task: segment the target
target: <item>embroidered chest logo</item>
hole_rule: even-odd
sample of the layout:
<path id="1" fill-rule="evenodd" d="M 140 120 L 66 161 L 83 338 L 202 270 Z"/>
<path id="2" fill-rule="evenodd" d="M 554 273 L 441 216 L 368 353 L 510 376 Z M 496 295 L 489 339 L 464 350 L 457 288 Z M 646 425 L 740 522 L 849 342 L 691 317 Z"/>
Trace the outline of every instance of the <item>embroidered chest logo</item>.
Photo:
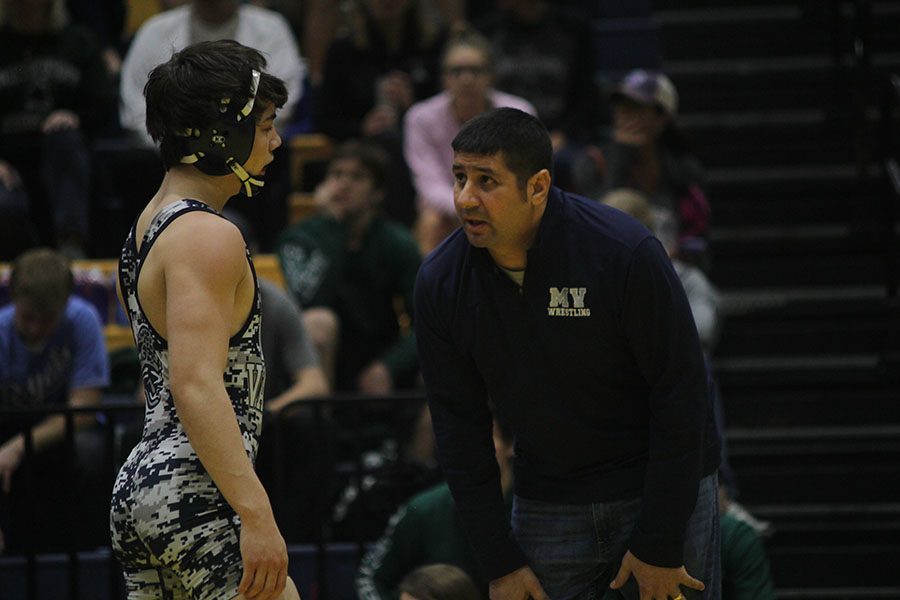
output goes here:
<path id="1" fill-rule="evenodd" d="M 549 295 L 548 316 L 557 317 L 587 317 L 591 315 L 591 310 L 585 306 L 585 298 L 587 289 L 583 287 L 577 288 L 571 288 L 565 287 L 561 288 L 551 287 L 549 290 Z"/>

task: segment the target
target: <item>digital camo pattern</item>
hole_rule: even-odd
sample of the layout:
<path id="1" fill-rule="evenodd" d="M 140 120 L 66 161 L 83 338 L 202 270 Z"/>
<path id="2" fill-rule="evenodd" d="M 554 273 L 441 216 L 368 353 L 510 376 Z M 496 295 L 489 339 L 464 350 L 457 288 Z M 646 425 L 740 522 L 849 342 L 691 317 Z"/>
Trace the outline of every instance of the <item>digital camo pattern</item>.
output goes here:
<path id="1" fill-rule="evenodd" d="M 119 472 L 113 491 L 110 521 L 114 552 L 124 569 L 129 600 L 172 598 L 218 599 L 234 597 L 242 572 L 239 544 L 239 520 L 210 477 L 191 446 L 177 416 L 170 392 L 167 342 L 151 326 L 137 298 L 137 283 L 143 261 L 158 236 L 173 220 L 186 213 L 199 210 L 219 214 L 199 201 L 183 200 L 164 208 L 152 221 L 137 252 L 134 226 L 124 244 L 119 266 L 120 284 L 137 346 L 146 396 L 145 420 L 142 437 Z M 265 372 L 260 337 L 260 300 L 254 267 L 247 251 L 256 289 L 253 306 L 243 329 L 230 340 L 227 367 L 222 377 L 235 412 L 248 456 L 255 459 L 261 429 Z"/>

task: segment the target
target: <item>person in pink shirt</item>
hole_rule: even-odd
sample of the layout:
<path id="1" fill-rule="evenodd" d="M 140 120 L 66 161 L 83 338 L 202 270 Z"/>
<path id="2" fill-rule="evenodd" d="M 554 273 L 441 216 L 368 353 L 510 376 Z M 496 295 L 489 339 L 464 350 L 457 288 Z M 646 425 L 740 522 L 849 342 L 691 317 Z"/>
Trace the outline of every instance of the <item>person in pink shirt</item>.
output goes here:
<path id="1" fill-rule="evenodd" d="M 442 63 L 444 91 L 411 106 L 404 116 L 404 155 L 411 172 L 417 196 L 418 217 L 415 226 L 416 237 L 423 255 L 435 248 L 458 224 L 453 205 L 453 192 L 454 180 L 451 168 L 453 157 L 451 142 L 463 124 L 473 117 L 491 108 L 512 107 L 536 116 L 535 107 L 525 99 L 493 89 L 490 45 L 486 38 L 473 29 L 462 29 L 451 36 L 445 47 Z"/>

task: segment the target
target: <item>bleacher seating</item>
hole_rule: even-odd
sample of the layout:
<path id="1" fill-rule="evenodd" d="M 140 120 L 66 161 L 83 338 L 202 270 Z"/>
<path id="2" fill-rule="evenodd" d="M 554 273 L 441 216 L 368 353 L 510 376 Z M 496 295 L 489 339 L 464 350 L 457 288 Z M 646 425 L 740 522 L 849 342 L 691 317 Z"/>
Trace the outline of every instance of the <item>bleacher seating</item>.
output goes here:
<path id="1" fill-rule="evenodd" d="M 104 333 L 108 352 L 114 352 L 120 349 L 133 346 L 133 336 L 125 315 L 120 306 L 116 293 L 117 259 L 100 259 L 96 260 L 76 260 L 71 264 L 75 278 L 75 294 L 87 300 L 96 308 L 104 326 Z M 254 266 L 258 275 L 275 283 L 280 287 L 284 288 L 284 280 L 277 257 L 272 254 L 260 254 L 253 257 Z M 9 301 L 7 288 L 10 264 L 0 263 L 0 307 Z"/>
<path id="2" fill-rule="evenodd" d="M 316 209 L 313 196 L 305 179 L 307 166 L 312 163 L 321 163 L 328 160 L 334 151 L 334 143 L 329 137 L 323 134 L 301 134 L 293 136 L 289 141 L 290 161 L 290 178 L 293 192 L 288 196 L 288 211 L 287 220 L 289 225 L 296 223 L 313 213 Z"/>
<path id="3" fill-rule="evenodd" d="M 712 280 L 723 290 L 726 318 L 715 362 L 724 400 L 730 455 L 741 490 L 741 501 L 758 517 L 772 521 L 776 533 L 767 542 L 778 598 L 900 598 L 900 505 L 895 483 L 900 467 L 900 375 L 891 348 L 896 346 L 898 303 L 889 295 L 883 234 L 884 192 L 875 134 L 876 114 L 869 88 L 891 71 L 900 69 L 900 11 L 895 3 L 807 2 L 784 0 L 656 0 L 666 58 L 663 65 L 681 94 L 681 121 L 708 170 L 712 211 Z M 860 64 L 860 23 L 871 24 L 864 46 L 872 58 L 870 65 Z M 855 10 L 870 8 L 870 20 Z"/>

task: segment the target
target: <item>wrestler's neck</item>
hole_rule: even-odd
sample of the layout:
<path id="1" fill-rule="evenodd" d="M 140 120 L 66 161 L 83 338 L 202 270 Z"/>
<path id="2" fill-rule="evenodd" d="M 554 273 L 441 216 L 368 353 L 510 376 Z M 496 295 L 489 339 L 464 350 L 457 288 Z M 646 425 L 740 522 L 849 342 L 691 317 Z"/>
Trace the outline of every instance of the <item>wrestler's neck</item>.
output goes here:
<path id="1" fill-rule="evenodd" d="M 203 174 L 193 167 L 188 165 L 175 165 L 167 171 L 156 197 L 162 206 L 186 198 L 200 201 L 220 212 L 231 197 L 240 192 L 240 180 L 235 176 L 230 174 L 223 176 L 211 176 Z"/>

